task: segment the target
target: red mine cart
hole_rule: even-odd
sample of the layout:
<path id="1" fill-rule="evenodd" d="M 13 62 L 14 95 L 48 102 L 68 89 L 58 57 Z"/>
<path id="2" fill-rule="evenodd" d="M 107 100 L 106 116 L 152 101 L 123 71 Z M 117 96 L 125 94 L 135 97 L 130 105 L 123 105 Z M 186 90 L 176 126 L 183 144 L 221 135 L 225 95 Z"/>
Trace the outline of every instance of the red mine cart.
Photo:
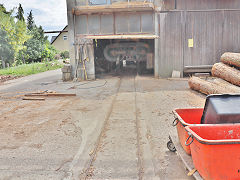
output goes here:
<path id="1" fill-rule="evenodd" d="M 201 123 L 201 119 L 203 112 L 203 108 L 188 108 L 184 109 L 177 109 L 173 111 L 173 112 L 175 119 L 171 125 L 176 126 L 178 136 L 177 138 L 174 134 L 170 134 L 168 143 L 167 144 L 168 149 L 173 152 L 177 151 L 177 153 L 184 163 L 186 167 L 191 173 L 191 171 L 193 172 L 195 168 L 192 161 L 191 156 L 191 152 L 190 147 L 185 145 L 186 140 L 189 136 L 186 130 L 185 129 L 186 126 L 188 126 Z M 195 179 L 199 180 L 203 180 L 197 171 L 192 174 Z"/>
<path id="2" fill-rule="evenodd" d="M 231 124 L 227 125 L 221 125 L 189 126 L 185 128 L 189 132 L 190 137 L 189 141 L 192 157 L 193 162 L 196 168 L 201 175 L 205 180 L 240 180 L 240 124 Z"/>
<path id="3" fill-rule="evenodd" d="M 175 118 L 172 126 L 176 126 L 178 137 L 174 134 L 170 134 L 167 146 L 170 151 L 176 151 L 189 171 L 189 175 L 193 175 L 194 179 L 219 180 L 223 180 L 227 179 L 232 180 L 240 180 L 240 95 L 211 95 L 207 97 L 204 109 L 196 108 L 198 109 L 177 109 L 173 111 Z"/>
<path id="4" fill-rule="evenodd" d="M 199 124 L 201 123 L 201 119 L 203 112 L 203 108 L 193 108 L 191 109 L 177 109 L 173 111 L 175 118 L 174 123 L 173 121 L 173 126 L 176 126 L 179 140 L 183 148 L 186 152 L 187 154 L 191 154 L 189 146 L 185 146 L 185 142 L 188 137 L 188 135 L 184 127 L 195 124 Z M 173 150 L 169 147 L 173 147 L 169 144 L 168 146 L 170 150 Z M 171 142 L 172 141 L 168 142 L 171 143 Z"/>

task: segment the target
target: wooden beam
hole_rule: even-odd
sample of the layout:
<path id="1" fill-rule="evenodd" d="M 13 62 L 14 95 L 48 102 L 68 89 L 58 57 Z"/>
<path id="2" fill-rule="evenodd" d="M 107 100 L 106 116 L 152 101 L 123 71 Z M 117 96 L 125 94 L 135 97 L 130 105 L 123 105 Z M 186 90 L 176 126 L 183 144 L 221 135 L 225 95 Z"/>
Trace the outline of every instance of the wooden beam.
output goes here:
<path id="1" fill-rule="evenodd" d="M 212 68 L 212 65 L 201 65 L 199 66 L 185 66 L 184 69 L 184 73 L 210 73 Z"/>
<path id="2" fill-rule="evenodd" d="M 76 94 L 71 94 L 57 93 L 44 93 L 42 94 L 25 94 L 25 96 L 30 96 L 30 97 L 34 96 L 32 97 L 37 96 L 54 96 L 58 97 L 62 96 L 60 97 L 71 96 L 76 96 Z"/>
<path id="3" fill-rule="evenodd" d="M 58 33 L 67 32 L 69 31 L 46 31 L 43 33 L 47 34 L 52 33 Z"/>
<path id="4" fill-rule="evenodd" d="M 154 11 L 155 9 L 155 7 L 153 3 L 145 2 L 124 2 L 120 3 L 116 3 L 109 5 L 104 5 L 88 6 L 90 5 L 84 6 L 79 6 L 75 8 L 73 8 L 72 13 L 76 15 L 87 14 L 99 13 L 104 12 L 122 12 L 145 11 Z"/>
<path id="5" fill-rule="evenodd" d="M 44 101 L 45 99 L 46 98 L 41 98 L 33 97 L 35 98 L 29 97 L 25 97 L 21 100 L 26 100 L 39 101 Z"/>
<path id="6" fill-rule="evenodd" d="M 94 39 L 155 39 L 159 38 L 158 36 L 149 34 L 138 34 L 136 35 L 84 35 L 86 36 L 82 35 L 78 35 L 79 38 Z"/>

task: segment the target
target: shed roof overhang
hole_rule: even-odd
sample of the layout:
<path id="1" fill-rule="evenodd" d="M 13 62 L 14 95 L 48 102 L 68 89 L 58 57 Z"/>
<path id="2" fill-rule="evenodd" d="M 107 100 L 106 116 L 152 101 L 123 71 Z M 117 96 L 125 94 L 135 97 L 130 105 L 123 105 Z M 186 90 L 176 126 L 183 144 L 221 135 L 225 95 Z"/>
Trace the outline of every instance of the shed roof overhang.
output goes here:
<path id="1" fill-rule="evenodd" d="M 80 6 L 73 8 L 72 13 L 76 15 L 86 14 L 101 13 L 121 12 L 125 12 L 150 11 L 154 11 L 155 9 L 155 7 L 153 3 L 145 2 L 124 2 L 120 3 L 116 3 L 109 5 L 108 5 L 89 6 L 89 5 L 84 6 Z"/>

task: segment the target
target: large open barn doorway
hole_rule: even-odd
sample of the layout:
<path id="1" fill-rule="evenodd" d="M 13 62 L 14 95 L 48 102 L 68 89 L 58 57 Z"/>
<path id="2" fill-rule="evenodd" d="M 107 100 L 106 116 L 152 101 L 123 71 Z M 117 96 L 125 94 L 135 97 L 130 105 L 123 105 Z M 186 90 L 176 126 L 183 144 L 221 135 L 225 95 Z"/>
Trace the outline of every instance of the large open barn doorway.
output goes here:
<path id="1" fill-rule="evenodd" d="M 103 40 L 97 39 L 99 40 L 94 40 L 94 44 L 95 68 L 96 75 L 98 76 L 102 74 L 121 75 L 137 74 L 140 75 L 154 75 L 154 40 L 150 39 L 145 40 L 139 39 L 134 40 L 114 39 L 101 39 Z"/>

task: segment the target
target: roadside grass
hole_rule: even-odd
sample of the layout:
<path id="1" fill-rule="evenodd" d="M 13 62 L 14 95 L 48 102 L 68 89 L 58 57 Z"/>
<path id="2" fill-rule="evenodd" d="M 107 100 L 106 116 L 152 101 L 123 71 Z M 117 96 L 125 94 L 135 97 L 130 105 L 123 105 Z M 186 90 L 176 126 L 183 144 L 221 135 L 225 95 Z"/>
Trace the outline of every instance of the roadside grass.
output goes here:
<path id="1" fill-rule="evenodd" d="M 52 70 L 58 69 L 63 67 L 63 64 L 57 61 L 50 61 L 52 62 L 37 63 L 25 64 L 13 67 L 2 69 L 0 69 L 0 75 L 8 75 L 21 76 L 25 76 L 33 74 L 37 74 L 38 73 L 47 71 Z"/>

